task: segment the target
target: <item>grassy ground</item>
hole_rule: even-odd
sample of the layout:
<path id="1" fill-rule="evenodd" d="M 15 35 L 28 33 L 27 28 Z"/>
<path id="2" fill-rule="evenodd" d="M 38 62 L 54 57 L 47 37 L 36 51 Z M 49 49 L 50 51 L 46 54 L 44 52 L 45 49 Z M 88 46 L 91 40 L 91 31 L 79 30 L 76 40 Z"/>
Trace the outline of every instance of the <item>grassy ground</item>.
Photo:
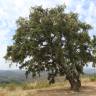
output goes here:
<path id="1" fill-rule="evenodd" d="M 69 89 L 69 83 L 67 81 L 61 82 L 57 82 L 56 84 L 49 86 L 48 82 L 39 82 L 31 83 L 17 84 L 13 83 L 5 85 L 3 84 L 0 85 L 0 96 L 96 96 L 96 77 L 92 76 L 90 77 L 82 76 L 82 80 L 81 78 L 82 84 L 82 89 L 81 87 L 79 94 L 78 92 L 74 92 Z"/>

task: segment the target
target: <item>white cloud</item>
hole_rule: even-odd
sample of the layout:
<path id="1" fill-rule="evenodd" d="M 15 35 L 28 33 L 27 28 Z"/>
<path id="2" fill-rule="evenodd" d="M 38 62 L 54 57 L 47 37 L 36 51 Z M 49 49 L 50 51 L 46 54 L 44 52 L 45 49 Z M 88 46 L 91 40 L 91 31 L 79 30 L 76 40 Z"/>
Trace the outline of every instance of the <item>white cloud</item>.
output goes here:
<path id="1" fill-rule="evenodd" d="M 89 32 L 90 36 L 94 35 L 95 34 L 96 36 L 96 12 L 95 8 L 96 10 L 96 5 L 94 0 L 90 1 L 92 0 L 86 0 L 88 1 L 84 0 L 74 0 L 74 3 L 73 0 L 71 0 L 71 4 L 69 6 L 69 10 L 73 11 L 79 14 L 79 16 L 80 20 L 84 21 L 89 24 L 93 27 L 93 30 Z"/>

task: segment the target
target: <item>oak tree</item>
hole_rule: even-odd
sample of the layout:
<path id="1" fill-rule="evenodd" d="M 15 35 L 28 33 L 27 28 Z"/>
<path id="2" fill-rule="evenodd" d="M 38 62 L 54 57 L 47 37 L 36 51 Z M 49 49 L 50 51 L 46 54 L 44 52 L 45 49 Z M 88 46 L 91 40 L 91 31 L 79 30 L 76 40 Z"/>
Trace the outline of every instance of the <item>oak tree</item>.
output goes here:
<path id="1" fill-rule="evenodd" d="M 92 53 L 92 44 L 91 39 L 88 33 L 88 32 L 92 27 L 88 24 L 79 20 L 78 18 L 78 14 L 72 12 L 68 13 L 65 12 L 65 6 L 60 6 L 53 8 L 48 9 L 44 9 L 40 6 L 36 7 L 31 8 L 30 13 L 28 18 L 26 18 L 20 17 L 17 22 L 17 29 L 15 34 L 13 37 L 13 44 L 7 48 L 7 53 L 5 57 L 6 60 L 10 60 L 14 63 L 19 63 L 21 70 L 23 67 L 26 71 L 26 75 L 27 75 L 32 72 L 33 76 L 40 75 L 40 72 L 45 71 L 47 71 L 48 75 L 48 79 L 50 84 L 55 82 L 55 77 L 58 75 L 62 75 L 67 77 L 65 78 L 69 81 L 72 90 L 76 90 L 78 91 L 81 86 L 80 76 L 83 72 L 83 67 L 89 62 L 93 62 L 93 57 L 94 57 Z"/>

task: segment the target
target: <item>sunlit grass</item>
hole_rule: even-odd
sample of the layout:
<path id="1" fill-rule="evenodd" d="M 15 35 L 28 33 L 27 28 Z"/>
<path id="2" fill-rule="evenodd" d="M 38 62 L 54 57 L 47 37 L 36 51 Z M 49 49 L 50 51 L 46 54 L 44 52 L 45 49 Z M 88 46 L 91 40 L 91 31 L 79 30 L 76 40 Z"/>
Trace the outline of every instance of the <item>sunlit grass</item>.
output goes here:
<path id="1" fill-rule="evenodd" d="M 61 88 L 66 89 L 68 89 L 70 86 L 67 80 L 63 79 L 62 81 L 58 81 L 58 79 L 55 84 L 49 85 L 48 81 L 43 81 L 29 82 L 21 83 L 19 84 L 15 82 L 16 83 L 2 84 L 4 83 L 0 84 L 0 88 L 1 92 L 0 90 L 0 96 L 38 96 L 36 92 L 39 90 L 50 90 L 55 89 L 53 90 L 58 89 L 63 89 Z M 89 82 L 93 82 L 94 81 L 95 83 L 96 79 L 96 76 L 92 76 L 86 75 L 85 76 L 81 76 L 81 80 L 84 87 L 86 83 Z M 59 79 L 61 80 L 61 78 Z"/>
<path id="2" fill-rule="evenodd" d="M 90 79 L 90 81 L 96 81 L 96 76 L 92 76 Z"/>

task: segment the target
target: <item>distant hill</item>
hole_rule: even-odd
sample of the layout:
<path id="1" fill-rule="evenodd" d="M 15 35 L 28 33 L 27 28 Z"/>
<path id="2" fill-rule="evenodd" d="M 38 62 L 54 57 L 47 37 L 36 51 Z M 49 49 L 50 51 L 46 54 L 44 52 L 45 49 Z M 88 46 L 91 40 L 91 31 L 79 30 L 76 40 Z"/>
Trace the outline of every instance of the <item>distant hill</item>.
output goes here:
<path id="1" fill-rule="evenodd" d="M 14 82 L 18 83 L 25 82 L 31 82 L 29 81 L 33 82 L 37 80 L 41 79 L 40 80 L 46 79 L 44 78 L 47 77 L 46 73 L 42 73 L 40 79 L 39 77 L 38 75 L 36 78 L 32 78 L 32 74 L 29 75 L 28 78 L 26 78 L 25 73 L 25 71 L 19 70 L 0 70 L 0 83 L 7 83 Z"/>
<path id="2" fill-rule="evenodd" d="M 13 82 L 17 82 L 26 81 L 25 74 L 24 76 L 24 71 L 14 70 L 11 71 L 7 70 L 0 70 L 0 83 L 6 83 Z"/>
<path id="3" fill-rule="evenodd" d="M 40 78 L 38 77 L 34 79 L 33 80 L 31 73 L 27 79 L 26 80 L 25 71 L 19 70 L 0 70 L 0 83 L 4 83 L 17 82 L 17 83 L 26 82 L 27 81 L 28 82 L 32 81 L 31 82 L 38 80 L 42 80 L 47 79 L 47 74 L 46 73 L 42 73 Z M 84 73 L 86 74 L 93 75 L 91 74 L 96 74 L 96 69 L 88 68 L 84 68 Z"/>

